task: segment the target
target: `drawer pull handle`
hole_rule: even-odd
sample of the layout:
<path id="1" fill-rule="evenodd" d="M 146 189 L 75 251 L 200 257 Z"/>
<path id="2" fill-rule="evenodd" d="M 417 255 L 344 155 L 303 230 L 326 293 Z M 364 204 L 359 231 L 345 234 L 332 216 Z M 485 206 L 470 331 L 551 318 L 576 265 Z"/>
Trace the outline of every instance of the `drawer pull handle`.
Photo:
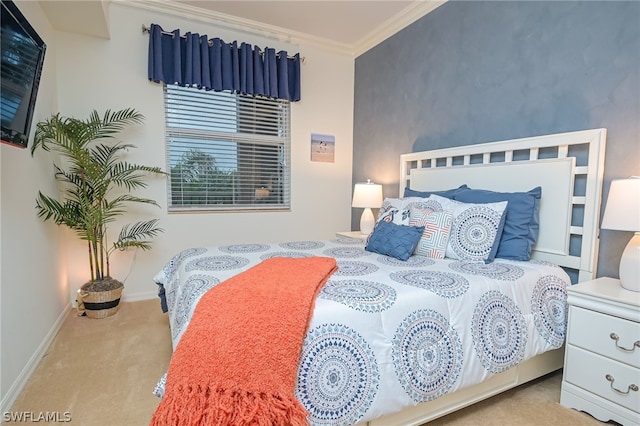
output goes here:
<path id="1" fill-rule="evenodd" d="M 611 334 L 610 332 L 610 338 L 616 342 L 616 347 L 621 350 L 627 352 L 632 352 L 634 351 L 636 347 L 640 347 L 640 341 L 636 341 L 630 349 L 619 345 L 618 343 L 619 337 L 617 334 L 612 332 Z"/>
<path id="2" fill-rule="evenodd" d="M 630 391 L 634 391 L 638 392 L 639 388 L 636 384 L 633 384 L 629 385 L 627 391 L 622 391 L 618 389 L 616 389 L 613 385 L 615 380 L 613 376 L 609 374 L 608 373 L 605 377 L 608 382 L 609 380 L 611 389 L 615 391 L 617 393 L 623 395 L 628 395 Z"/>

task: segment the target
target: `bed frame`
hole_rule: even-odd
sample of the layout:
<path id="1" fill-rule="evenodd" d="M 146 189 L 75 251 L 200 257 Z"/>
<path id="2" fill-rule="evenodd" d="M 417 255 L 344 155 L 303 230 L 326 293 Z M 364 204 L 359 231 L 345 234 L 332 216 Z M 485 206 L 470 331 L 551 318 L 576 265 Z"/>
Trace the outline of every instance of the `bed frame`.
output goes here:
<path id="1" fill-rule="evenodd" d="M 512 192 L 529 190 L 537 186 L 542 186 L 542 197 L 540 205 L 540 235 L 532 254 L 534 259 L 552 262 L 566 268 L 575 283 L 595 278 L 599 243 L 599 217 L 601 201 L 606 135 L 606 129 L 588 130 L 412 153 L 401 155 L 400 168 L 400 195 L 408 187 L 415 190 L 443 190 L 466 184 L 472 188 Z M 452 412 L 559 369 L 563 364 L 564 349 L 560 348 L 540 355 L 522 363 L 479 384 L 366 423 L 370 426 L 382 426 L 419 425 Z"/>

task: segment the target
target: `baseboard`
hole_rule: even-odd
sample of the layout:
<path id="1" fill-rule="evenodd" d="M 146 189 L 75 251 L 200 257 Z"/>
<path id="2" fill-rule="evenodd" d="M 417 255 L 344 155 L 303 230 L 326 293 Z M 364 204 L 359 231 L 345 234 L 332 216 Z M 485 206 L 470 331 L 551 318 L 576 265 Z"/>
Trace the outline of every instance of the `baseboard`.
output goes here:
<path id="1" fill-rule="evenodd" d="M 0 403 L 0 413 L 8 412 L 38 365 L 40 361 L 46 353 L 71 310 L 71 303 L 68 303 L 47 334 L 16 379 L 2 399 Z M 2 424 L 2 418 L 0 418 L 0 424 Z"/>
<path id="2" fill-rule="evenodd" d="M 131 302 L 147 300 L 158 299 L 159 300 L 157 291 L 142 292 L 134 293 L 128 293 L 125 288 L 122 297 L 122 302 Z"/>

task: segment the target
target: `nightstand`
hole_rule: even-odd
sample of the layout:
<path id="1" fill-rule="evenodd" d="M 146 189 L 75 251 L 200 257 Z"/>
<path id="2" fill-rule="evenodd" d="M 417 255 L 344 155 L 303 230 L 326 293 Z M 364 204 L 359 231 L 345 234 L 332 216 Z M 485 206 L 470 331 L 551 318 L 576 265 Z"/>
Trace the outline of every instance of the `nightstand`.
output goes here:
<path id="1" fill-rule="evenodd" d="M 340 238 L 349 238 L 361 240 L 363 241 L 367 239 L 368 235 L 364 234 L 363 234 L 359 231 L 345 231 L 341 232 L 336 232 L 336 236 Z"/>
<path id="2" fill-rule="evenodd" d="M 601 421 L 613 420 L 624 425 L 640 425 L 640 293 L 627 290 L 621 287 L 619 280 L 610 278 L 600 278 L 571 286 L 568 290 L 569 313 L 563 377 L 560 402 L 563 406 L 587 412 Z"/>

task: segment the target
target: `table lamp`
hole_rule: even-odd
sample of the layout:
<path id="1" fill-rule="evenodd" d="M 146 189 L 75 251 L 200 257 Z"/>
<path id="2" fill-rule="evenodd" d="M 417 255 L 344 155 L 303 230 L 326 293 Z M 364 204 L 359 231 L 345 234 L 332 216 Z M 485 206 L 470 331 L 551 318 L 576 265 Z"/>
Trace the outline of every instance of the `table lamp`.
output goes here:
<path id="1" fill-rule="evenodd" d="M 640 177 L 634 176 L 627 179 L 612 180 L 601 228 L 604 229 L 635 232 L 633 236 L 627 245 L 622 255 L 620 262 L 619 274 L 622 287 L 633 291 L 640 292 Z"/>
<path id="2" fill-rule="evenodd" d="M 373 183 L 368 179 L 366 183 L 357 183 L 354 188 L 352 203 L 352 207 L 360 208 L 364 208 L 360 221 L 360 233 L 367 235 L 371 233 L 375 224 L 375 220 L 371 208 L 378 208 L 382 206 L 383 199 L 382 192 L 382 185 Z"/>

